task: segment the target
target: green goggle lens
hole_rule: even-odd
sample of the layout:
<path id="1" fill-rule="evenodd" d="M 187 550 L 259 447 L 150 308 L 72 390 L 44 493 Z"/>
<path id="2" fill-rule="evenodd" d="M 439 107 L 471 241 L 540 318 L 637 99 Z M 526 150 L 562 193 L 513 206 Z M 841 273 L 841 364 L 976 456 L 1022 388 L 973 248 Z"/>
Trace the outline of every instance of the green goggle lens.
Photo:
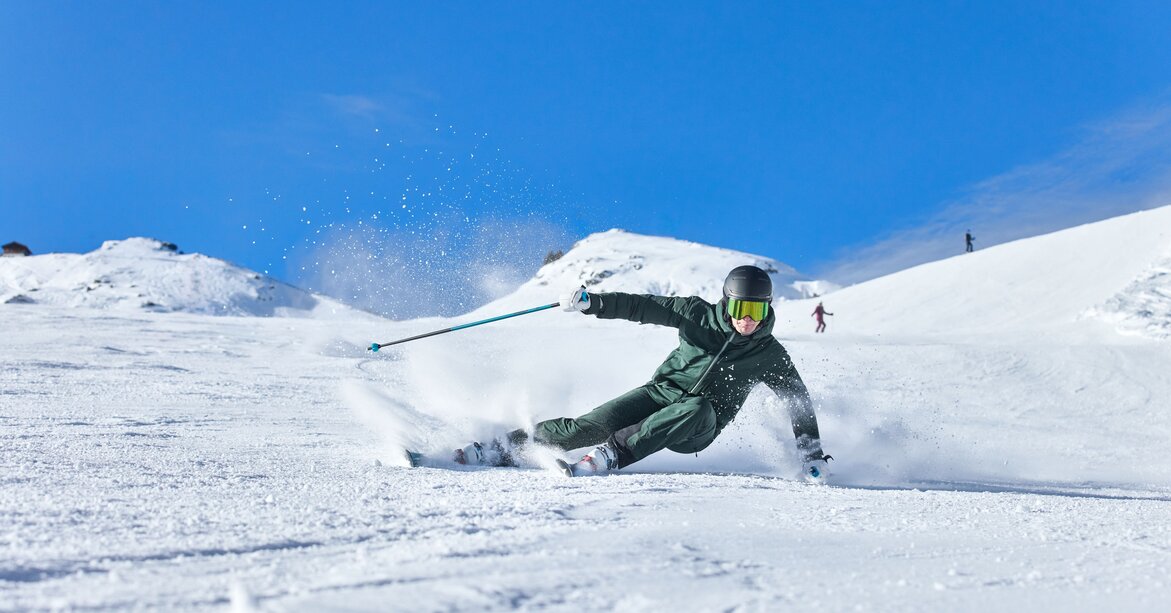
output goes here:
<path id="1" fill-rule="evenodd" d="M 744 300 L 728 299 L 728 314 L 733 319 L 739 319 L 750 318 L 758 322 L 763 321 L 767 315 L 769 303 L 761 301 L 750 301 Z"/>

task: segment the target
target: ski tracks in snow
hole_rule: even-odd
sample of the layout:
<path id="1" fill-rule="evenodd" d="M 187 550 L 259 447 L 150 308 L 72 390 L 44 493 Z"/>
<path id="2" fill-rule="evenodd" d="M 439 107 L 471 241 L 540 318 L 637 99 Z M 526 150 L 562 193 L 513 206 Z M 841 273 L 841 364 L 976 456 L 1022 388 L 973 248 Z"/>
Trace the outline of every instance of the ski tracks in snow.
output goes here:
<path id="1" fill-rule="evenodd" d="M 1140 428 L 1150 404 L 1112 415 L 1096 413 L 1100 398 L 1160 398 L 1155 368 L 1127 351 L 1102 359 L 1129 360 L 1125 375 L 1107 376 L 1089 348 L 1003 347 L 977 343 L 857 346 L 843 352 L 830 341 L 798 342 L 790 349 L 824 410 L 824 434 L 841 486 L 819 487 L 776 477 L 690 472 L 635 472 L 568 480 L 540 470 L 407 469 L 374 462 L 385 455 L 382 425 L 361 420 L 338 392 L 339 381 L 354 381 L 352 394 L 425 430 L 436 428 L 396 382 L 413 368 L 451 386 L 449 398 L 464 396 L 435 355 L 412 366 L 395 361 L 376 364 L 355 348 L 330 341 L 336 327 L 321 322 L 158 315 L 78 317 L 72 312 L 6 307 L 5 316 L 22 334 L 10 338 L 0 378 L 0 603 L 16 609 L 95 608 L 213 609 L 232 604 L 264 610 L 464 610 L 468 609 L 767 610 L 794 608 L 825 610 L 1157 609 L 1171 593 L 1164 570 L 1171 564 L 1171 503 L 1159 474 L 1167 460 L 1151 456 L 1147 467 L 1133 461 L 1138 450 L 1159 448 L 1160 422 Z M 753 440 L 746 415 L 699 457 L 672 455 L 634 467 L 640 471 L 764 465 L 790 451 L 776 447 L 779 427 Z M 1035 410 L 1008 411 L 1013 399 L 1035 404 L 1024 381 L 1035 378 L 1060 392 L 1050 422 Z M 624 364 L 591 362 L 591 379 L 616 386 L 627 382 Z M 456 372 L 470 374 L 476 362 L 498 354 L 504 339 L 466 352 Z M 1106 381 L 1081 390 L 1058 386 L 1061 368 Z M 560 383 L 533 376 L 534 398 L 552 398 Z M 624 331 L 630 343 L 658 344 L 663 338 Z M 518 399 L 501 383 L 494 391 L 502 407 Z M 1135 437 L 1130 448 L 1101 442 L 1122 433 Z M 1104 429 L 1104 434 L 1079 430 L 1082 421 Z M 1142 391 L 1124 395 L 1134 381 L 1146 382 Z M 749 457 L 745 441 L 763 455 Z"/>

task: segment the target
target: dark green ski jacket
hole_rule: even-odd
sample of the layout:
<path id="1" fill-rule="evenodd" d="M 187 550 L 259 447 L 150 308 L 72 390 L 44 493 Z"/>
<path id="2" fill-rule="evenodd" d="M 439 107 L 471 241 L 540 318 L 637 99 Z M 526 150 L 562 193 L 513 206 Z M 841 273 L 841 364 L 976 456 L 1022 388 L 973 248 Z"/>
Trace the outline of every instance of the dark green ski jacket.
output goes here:
<path id="1" fill-rule="evenodd" d="M 696 394 L 705 397 L 713 406 L 717 419 L 717 433 L 731 422 L 756 384 L 762 383 L 790 402 L 793 427 L 799 446 L 805 451 L 820 450 L 819 432 L 808 391 L 786 351 L 772 334 L 775 318 L 772 308 L 760 327 L 748 337 L 736 333 L 726 312 L 726 301 L 714 305 L 698 297 L 669 297 L 620 293 L 590 293 L 591 305 L 585 312 L 603 319 L 624 319 L 641 323 L 670 326 L 678 329 L 679 345 L 656 370 L 650 382 L 650 389 L 667 405 L 687 395 L 731 334 L 734 338 Z"/>

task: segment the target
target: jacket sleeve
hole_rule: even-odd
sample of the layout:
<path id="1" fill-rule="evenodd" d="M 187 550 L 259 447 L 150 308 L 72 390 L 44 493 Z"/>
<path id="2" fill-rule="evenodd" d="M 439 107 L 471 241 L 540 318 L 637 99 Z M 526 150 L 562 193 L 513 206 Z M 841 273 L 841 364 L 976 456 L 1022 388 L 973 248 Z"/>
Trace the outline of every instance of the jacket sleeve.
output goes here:
<path id="1" fill-rule="evenodd" d="M 648 295 L 640 295 L 615 292 L 609 293 L 590 294 L 591 306 L 583 312 L 604 319 L 624 319 L 644 324 L 654 324 L 680 328 L 687 314 L 694 304 L 702 299 L 695 297 L 671 297 Z"/>
<path id="2" fill-rule="evenodd" d="M 774 368 L 770 370 L 764 382 L 781 398 L 788 401 L 793 432 L 804 460 L 821 458 L 823 454 L 821 447 L 819 430 L 815 411 L 808 391 L 790 358 L 783 348 L 778 346 L 777 356 Z"/>

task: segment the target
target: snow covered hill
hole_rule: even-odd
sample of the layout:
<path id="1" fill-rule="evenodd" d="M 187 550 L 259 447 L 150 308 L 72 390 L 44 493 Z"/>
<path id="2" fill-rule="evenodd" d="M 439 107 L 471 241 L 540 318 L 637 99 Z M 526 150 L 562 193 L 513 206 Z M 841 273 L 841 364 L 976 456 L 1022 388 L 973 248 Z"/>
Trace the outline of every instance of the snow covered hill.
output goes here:
<path id="1" fill-rule="evenodd" d="M 729 428 L 700 454 L 661 453 L 607 477 L 567 480 L 541 468 L 545 453 L 525 469 L 404 468 L 400 445 L 409 444 L 440 457 L 457 445 L 547 418 L 577 415 L 642 383 L 678 341 L 673 330 L 550 310 L 369 353 L 365 346 L 452 325 L 452 320 L 385 321 L 340 311 L 334 318 L 209 317 L 223 308 L 228 281 L 148 283 L 187 311 L 162 313 L 141 306 L 144 269 L 156 280 L 188 258 L 144 246 L 147 258 L 70 260 L 30 270 L 31 257 L 0 260 L 6 296 L 29 295 L 38 305 L 0 304 L 0 609 L 129 609 L 262 611 L 505 610 L 979 611 L 1162 610 L 1171 598 L 1171 412 L 1168 269 L 1171 206 L 978 251 L 805 299 L 798 274 L 767 259 L 779 289 L 777 333 L 814 396 L 825 449 L 836 457 L 831 487 L 802 484 L 784 401 L 758 389 Z M 519 290 L 477 313 L 489 315 L 554 301 L 565 286 L 717 296 L 722 275 L 746 256 L 687 243 L 611 232 L 590 237 Z M 833 314 L 826 334 L 814 334 L 809 312 L 820 299 Z M 103 273 L 112 281 L 85 291 Z"/>
<path id="2" fill-rule="evenodd" d="M 84 254 L 56 254 L 0 258 L 0 303 L 21 304 L 40 304 L 103 309 L 173 311 L 219 315 L 301 315 L 351 310 L 334 300 L 309 293 L 268 277 L 201 254 L 181 254 L 174 245 L 148 238 L 106 241 L 98 250 Z"/>
<path id="3" fill-rule="evenodd" d="M 963 334 L 1016 335 L 1049 332 L 1060 335 L 1087 328 L 1085 320 L 1105 320 L 1125 332 L 1167 338 L 1171 304 L 1171 207 L 1163 207 L 1013 242 L 927 264 L 841 290 L 823 299 L 828 310 L 835 313 L 829 325 L 839 332 L 866 335 L 940 335 Z M 810 304 L 777 305 L 779 310 L 796 329 L 808 328 Z"/>
<path id="4" fill-rule="evenodd" d="M 557 300 L 559 295 L 580 284 L 592 291 L 614 291 L 683 296 L 700 296 L 712 301 L 720 299 L 723 279 L 730 268 L 747 264 L 756 265 L 769 273 L 774 283 L 774 297 L 779 300 L 792 300 L 823 294 L 838 287 L 828 281 L 808 279 L 786 264 L 766 257 L 671 238 L 648 236 L 615 229 L 588 236 L 557 260 L 541 268 L 532 279 L 510 294 L 476 310 L 472 315 L 523 309 Z"/>

